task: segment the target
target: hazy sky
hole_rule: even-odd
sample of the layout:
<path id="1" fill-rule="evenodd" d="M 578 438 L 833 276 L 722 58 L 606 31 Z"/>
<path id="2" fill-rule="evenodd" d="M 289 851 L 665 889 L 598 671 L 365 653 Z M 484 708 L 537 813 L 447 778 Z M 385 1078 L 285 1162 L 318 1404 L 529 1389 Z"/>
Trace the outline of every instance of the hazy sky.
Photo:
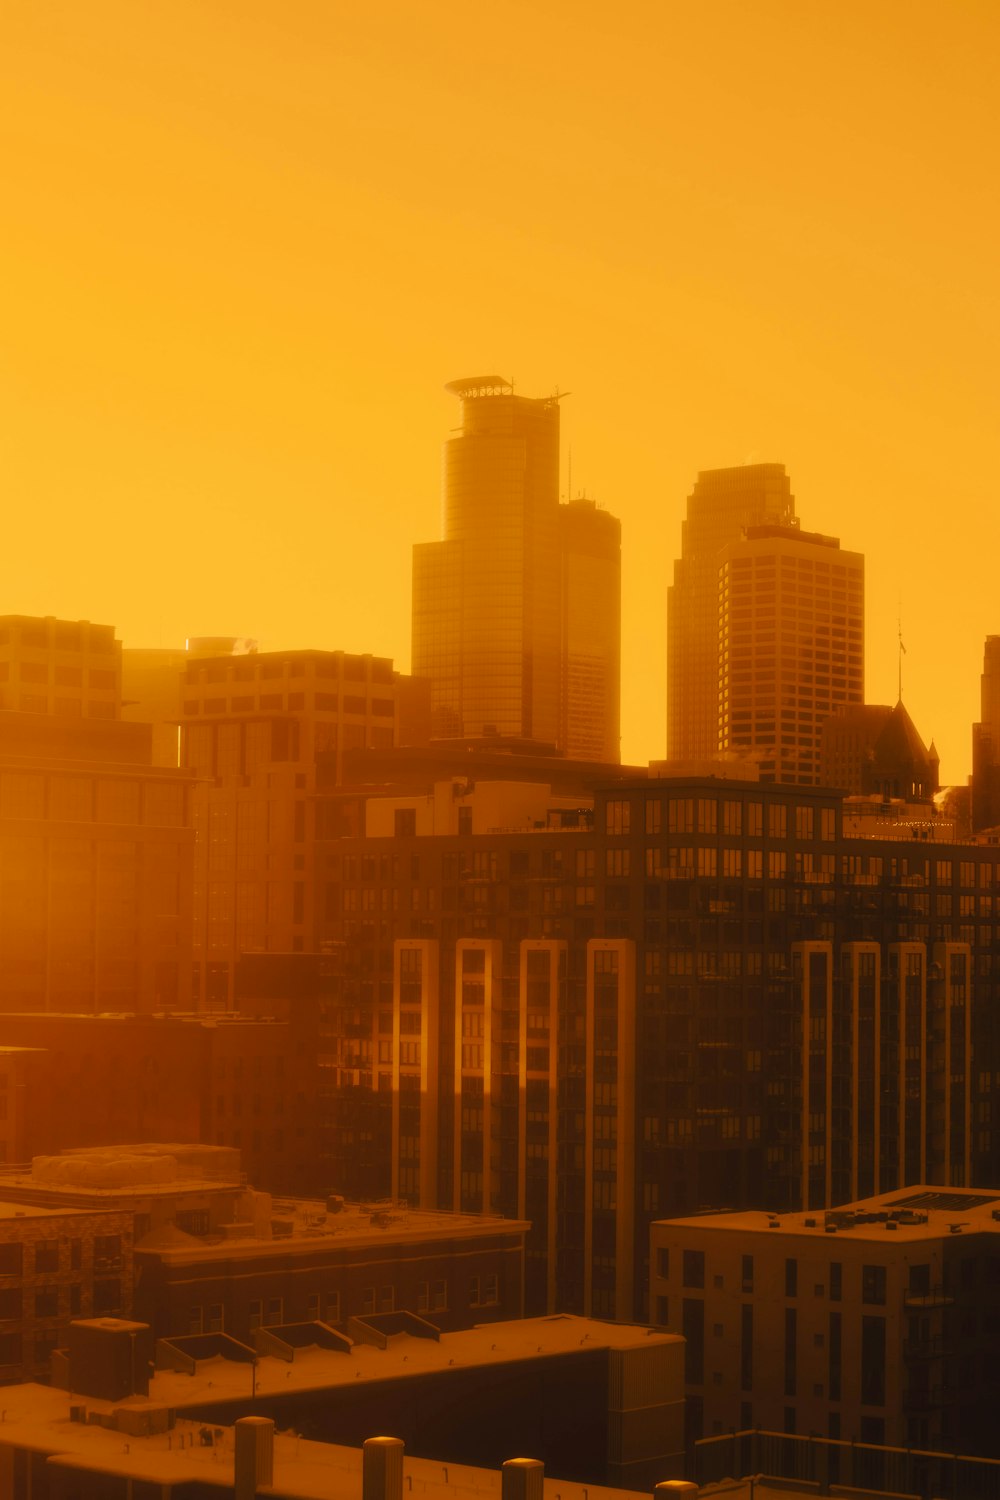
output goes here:
<path id="1" fill-rule="evenodd" d="M 665 598 L 686 498 L 698 469 L 756 460 L 786 463 L 804 527 L 832 532 L 867 557 L 867 698 L 895 701 L 899 601 L 905 644 L 904 697 L 923 735 L 936 737 L 946 781 L 967 775 L 984 635 L 1000 631 L 997 568 L 998 149 L 997 0 L 622 0 L 508 0 L 494 6 L 426 0 L 5 0 L 0 17 L 0 339 L 0 472 L 7 497 L 1 610 L 112 621 L 127 645 L 177 645 L 189 634 L 248 634 L 267 646 L 340 647 L 409 659 L 410 544 L 439 536 L 441 444 L 459 414 L 443 383 L 464 374 L 505 373 L 529 396 L 563 389 L 564 450 L 572 444 L 574 491 L 594 496 L 623 520 L 623 752 L 635 760 L 664 753 Z"/>

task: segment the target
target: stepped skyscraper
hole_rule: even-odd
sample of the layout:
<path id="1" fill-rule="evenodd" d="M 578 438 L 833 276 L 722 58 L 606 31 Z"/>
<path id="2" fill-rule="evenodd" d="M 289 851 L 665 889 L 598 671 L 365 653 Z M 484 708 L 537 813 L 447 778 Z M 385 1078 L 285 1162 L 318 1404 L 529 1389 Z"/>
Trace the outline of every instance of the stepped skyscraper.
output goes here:
<path id="1" fill-rule="evenodd" d="M 701 472 L 689 498 L 682 528 L 681 557 L 675 562 L 673 582 L 668 591 L 667 758 L 674 760 L 704 760 L 713 758 L 720 748 L 719 575 L 721 549 L 740 540 L 747 527 L 771 524 L 796 525 L 794 500 L 784 468 L 781 464 L 750 464 L 732 468 Z"/>
<path id="2" fill-rule="evenodd" d="M 499 376 L 457 380 L 445 387 L 462 401 L 462 427 L 444 446 L 443 540 L 415 546 L 413 569 L 413 672 L 431 681 L 433 734 L 437 738 L 498 738 L 546 744 L 575 759 L 619 760 L 620 588 L 620 523 L 587 500 L 559 504 L 559 397 L 521 397 Z"/>

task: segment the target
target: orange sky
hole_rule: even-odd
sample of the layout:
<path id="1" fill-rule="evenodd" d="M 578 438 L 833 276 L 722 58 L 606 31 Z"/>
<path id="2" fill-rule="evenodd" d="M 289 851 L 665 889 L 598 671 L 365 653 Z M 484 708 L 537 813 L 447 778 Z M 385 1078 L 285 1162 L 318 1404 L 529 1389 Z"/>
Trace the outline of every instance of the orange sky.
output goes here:
<path id="1" fill-rule="evenodd" d="M 509 373 L 525 395 L 564 389 L 564 444 L 572 443 L 574 491 L 594 495 L 623 520 L 623 753 L 640 761 L 664 753 L 665 595 L 687 493 L 698 469 L 756 460 L 786 463 L 804 526 L 832 532 L 868 558 L 868 700 L 895 701 L 897 609 L 902 598 L 905 698 L 923 735 L 936 737 L 946 781 L 967 775 L 984 635 L 999 632 L 996 369 L 998 345 L 997 62 L 1000 10 L 995 0 L 623 0 L 508 0 L 496 7 L 436 0 L 7 0 L 0 14 L 0 338 L 0 472 L 6 492 L 2 610 L 113 621 L 127 645 L 176 645 L 188 634 L 253 634 L 265 645 L 373 650 L 409 664 L 410 543 L 439 536 L 441 442 L 459 415 L 442 384 L 467 373 Z"/>

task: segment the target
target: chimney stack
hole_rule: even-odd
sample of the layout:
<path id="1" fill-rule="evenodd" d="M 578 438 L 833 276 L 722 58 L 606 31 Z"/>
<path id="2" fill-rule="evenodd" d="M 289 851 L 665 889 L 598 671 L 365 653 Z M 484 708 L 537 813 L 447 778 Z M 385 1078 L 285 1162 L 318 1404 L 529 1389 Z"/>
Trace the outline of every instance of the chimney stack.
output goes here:
<path id="1" fill-rule="evenodd" d="M 235 1441 L 235 1500 L 256 1500 L 259 1485 L 273 1485 L 274 1433 L 274 1423 L 270 1418 L 251 1416 L 237 1420 L 234 1431 Z"/>
<path id="2" fill-rule="evenodd" d="M 402 1500 L 404 1442 L 400 1439 L 386 1436 L 376 1436 L 365 1441 L 363 1447 L 363 1500 Z"/>
<path id="3" fill-rule="evenodd" d="M 514 1458 L 504 1462 L 502 1468 L 502 1500 L 543 1500 L 544 1480 L 544 1464 L 539 1460 L 527 1458 Z"/>

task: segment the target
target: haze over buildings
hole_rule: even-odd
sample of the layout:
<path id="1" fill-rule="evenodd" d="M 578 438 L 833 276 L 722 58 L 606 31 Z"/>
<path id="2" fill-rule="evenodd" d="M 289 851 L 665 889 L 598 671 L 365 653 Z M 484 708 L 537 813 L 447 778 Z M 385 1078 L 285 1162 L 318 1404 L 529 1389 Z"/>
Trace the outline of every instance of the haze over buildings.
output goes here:
<path id="1" fill-rule="evenodd" d="M 746 526 L 767 524 L 795 525 L 795 504 L 782 464 L 749 464 L 736 468 L 701 472 L 689 497 L 681 532 L 681 553 L 674 563 L 673 581 L 667 592 L 668 709 L 667 726 L 667 758 L 676 761 L 712 759 L 719 747 L 719 560 L 722 547 L 739 541 Z"/>
<path id="2" fill-rule="evenodd" d="M 432 734 L 437 739 L 497 737 L 551 746 L 571 757 L 607 761 L 619 760 L 620 606 L 620 525 L 586 500 L 559 506 L 559 397 L 526 398 L 500 377 L 484 376 L 451 382 L 447 389 L 462 400 L 462 431 L 444 444 L 443 540 L 414 546 L 412 671 L 432 684 Z"/>

